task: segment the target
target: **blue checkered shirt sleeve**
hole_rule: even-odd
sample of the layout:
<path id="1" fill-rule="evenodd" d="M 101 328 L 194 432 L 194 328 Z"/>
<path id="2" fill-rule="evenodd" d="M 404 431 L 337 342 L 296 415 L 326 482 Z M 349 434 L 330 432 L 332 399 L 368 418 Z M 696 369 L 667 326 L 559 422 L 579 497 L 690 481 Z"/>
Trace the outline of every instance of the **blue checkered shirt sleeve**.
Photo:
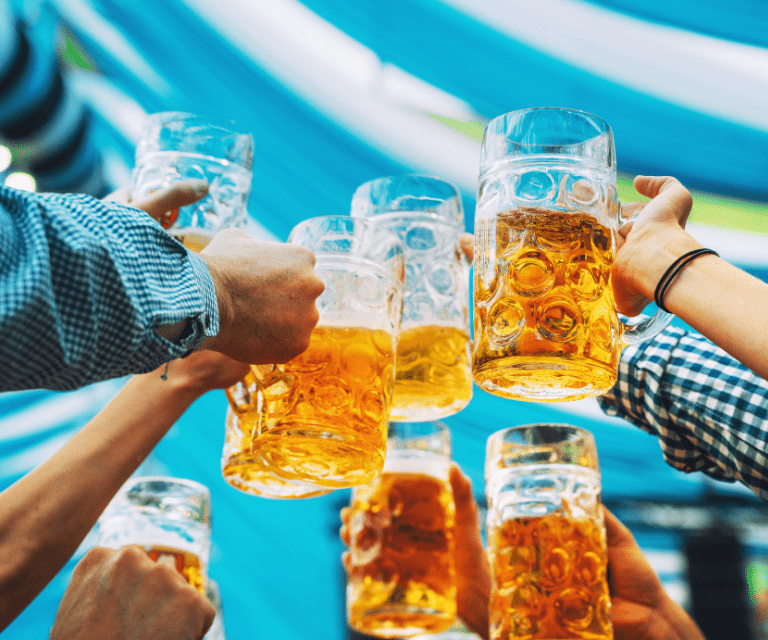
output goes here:
<path id="1" fill-rule="evenodd" d="M 0 391 L 40 388 L 69 390 L 97 381 L 151 370 L 196 348 L 207 336 L 217 334 L 219 319 L 214 285 L 204 260 L 186 250 L 145 213 L 116 203 L 102 201 L 82 195 L 33 194 L 0 186 Z M 169 342 L 153 329 L 187 320 L 191 331 L 177 342 Z"/>
<path id="2" fill-rule="evenodd" d="M 624 349 L 620 363 L 618 381 L 611 391 L 597 400 L 605 413 L 625 419 L 658 438 L 665 460 L 672 466 L 685 472 L 700 471 L 718 480 L 741 481 L 762 499 L 768 500 L 768 383 L 702 336 L 670 326 L 653 339 Z"/>

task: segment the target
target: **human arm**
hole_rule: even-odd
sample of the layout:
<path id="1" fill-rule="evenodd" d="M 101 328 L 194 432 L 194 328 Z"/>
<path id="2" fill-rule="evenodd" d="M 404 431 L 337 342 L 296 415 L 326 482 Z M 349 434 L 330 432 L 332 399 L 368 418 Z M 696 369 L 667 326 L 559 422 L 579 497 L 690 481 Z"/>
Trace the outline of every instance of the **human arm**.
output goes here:
<path id="1" fill-rule="evenodd" d="M 199 256 L 188 251 L 146 214 L 123 205 L 77 195 L 31 194 L 0 186 L 0 391 L 39 388 L 67 390 L 100 380 L 149 371 L 200 346 L 257 364 L 285 362 L 305 350 L 318 316 L 314 302 L 324 288 L 314 271 L 314 256 L 308 250 L 279 243 L 259 242 L 238 230 L 221 231 Z M 187 328 L 172 341 L 161 335 L 163 327 Z"/>
<path id="2" fill-rule="evenodd" d="M 102 379 L 151 370 L 168 361 L 182 355 L 205 338 L 205 332 L 219 330 L 215 287 L 204 261 L 188 252 L 145 213 L 125 206 L 80 195 L 31 194 L 0 186 L 0 374 L 0 391 L 33 388 L 71 389 Z M 189 319 L 194 327 L 187 339 L 173 342 L 159 336 L 155 329 Z"/>
<path id="3" fill-rule="evenodd" d="M 77 565 L 59 606 L 49 640 L 200 640 L 213 623 L 215 608 L 172 567 L 165 563 L 154 562 L 138 547 L 130 546 L 119 550 L 97 547 L 89 551 Z"/>
<path id="4" fill-rule="evenodd" d="M 665 307 L 762 378 L 768 378 L 768 285 L 717 256 L 701 255 L 685 266 L 666 291 L 663 301 Z M 683 229 L 693 204 L 690 193 L 674 178 L 637 176 L 634 183 L 639 194 L 652 198 L 649 203 L 636 203 L 625 207 L 630 214 L 640 213 L 637 218 L 619 230 L 619 248 L 611 274 L 618 310 L 631 316 L 637 315 L 653 296 L 657 284 L 668 267 L 685 253 L 703 246 Z"/>
<path id="5" fill-rule="evenodd" d="M 196 399 L 210 389 L 228 387 L 247 374 L 248 367 L 213 352 L 202 351 L 182 360 L 175 360 L 151 373 L 134 376 L 106 407 L 70 439 L 59 452 L 0 494 L 0 631 L 26 607 L 72 556 L 113 496 L 173 424 Z"/>
<path id="6" fill-rule="evenodd" d="M 666 461 L 672 466 L 685 472 L 702 471 L 719 480 L 739 480 L 764 500 L 768 500 L 768 383 L 702 336 L 670 326 L 651 340 L 627 347 L 622 352 L 617 382 L 611 390 L 596 400 L 607 415 L 621 417 L 657 437 Z"/>
<path id="7" fill-rule="evenodd" d="M 705 640 L 696 624 L 684 609 L 669 597 L 655 572 L 645 558 L 630 531 L 608 509 L 603 509 L 606 530 L 613 631 L 615 640 Z"/>

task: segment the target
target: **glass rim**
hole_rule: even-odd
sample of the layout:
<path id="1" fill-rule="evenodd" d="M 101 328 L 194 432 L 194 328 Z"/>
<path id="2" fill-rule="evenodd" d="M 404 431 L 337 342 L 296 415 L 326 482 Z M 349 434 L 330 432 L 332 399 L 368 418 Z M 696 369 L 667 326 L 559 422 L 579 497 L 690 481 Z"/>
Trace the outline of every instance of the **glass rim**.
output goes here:
<path id="1" fill-rule="evenodd" d="M 536 158 L 549 162 L 554 161 L 588 163 L 616 176 L 616 164 L 614 134 L 610 124 L 603 118 L 587 111 L 565 107 L 543 106 L 526 108 L 508 112 L 495 117 L 488 122 L 483 132 L 479 166 L 481 179 L 502 165 L 520 163 L 530 164 Z M 538 133 L 538 139 L 533 140 L 530 126 L 515 133 L 512 128 L 515 123 L 525 122 L 526 115 L 532 117 L 538 114 L 560 114 L 578 119 L 578 125 L 590 125 L 593 130 L 585 130 L 576 136 L 574 123 L 567 124 L 571 136 L 546 139 L 556 131 L 551 122 L 549 127 L 542 126 Z"/>
<path id="2" fill-rule="evenodd" d="M 211 494 L 210 489 L 205 485 L 192 479 L 169 476 L 154 475 L 152 476 L 139 476 L 130 478 L 125 482 L 121 488 L 121 492 L 129 492 L 134 487 L 139 484 L 149 482 L 166 483 L 172 485 L 177 485 L 196 490 L 200 494 L 207 497 L 210 502 Z"/>
<path id="3" fill-rule="evenodd" d="M 551 112 L 564 112 L 576 114 L 581 116 L 585 116 L 590 120 L 598 122 L 602 124 L 607 132 L 612 132 L 612 129 L 607 121 L 601 117 L 588 111 L 569 107 L 549 106 L 540 106 L 536 107 L 529 107 L 510 111 L 496 116 L 490 120 L 486 126 L 486 129 L 496 122 L 508 119 L 512 116 L 518 116 L 525 113 L 542 112 L 546 111 Z"/>
<path id="4" fill-rule="evenodd" d="M 192 112 L 188 111 L 176 111 L 171 110 L 148 113 L 144 120 L 145 125 L 149 123 L 153 123 L 162 124 L 175 121 L 198 120 L 202 123 L 206 122 L 223 128 L 235 135 L 253 137 L 251 132 L 241 127 L 237 121 L 226 117 L 213 114 Z"/>
<path id="5" fill-rule="evenodd" d="M 141 166 L 145 158 L 157 153 L 171 152 L 196 154 L 202 150 L 198 148 L 206 143 L 214 147 L 208 150 L 212 157 L 243 168 L 247 171 L 252 171 L 255 142 L 252 133 L 237 122 L 223 116 L 183 111 L 161 111 L 146 115 L 141 127 L 141 131 L 135 149 L 135 163 L 134 172 Z M 211 132 L 193 134 L 195 126 L 212 128 Z M 165 138 L 160 132 L 166 131 Z M 178 130 L 173 126 L 178 125 Z M 216 136 L 215 129 L 219 132 Z"/>
<path id="6" fill-rule="evenodd" d="M 390 421 L 388 425 L 387 452 L 393 451 L 404 452 L 419 452 L 432 453 L 450 458 L 452 457 L 452 436 L 450 428 L 444 422 L 437 420 L 420 422 L 410 421 Z M 439 446 L 419 446 L 419 442 L 424 442 L 429 440 L 439 441 Z M 403 432 L 398 435 L 397 431 Z"/>
<path id="7" fill-rule="evenodd" d="M 567 465 L 589 469 L 600 473 L 596 442 L 593 434 L 588 429 L 567 423 L 547 422 L 542 422 L 513 426 L 496 431 L 487 438 L 486 445 L 485 470 L 487 475 L 490 471 L 498 469 L 513 469 L 518 466 L 526 465 L 535 466 L 560 465 Z M 553 461 L 544 457 L 537 459 L 528 459 L 523 463 L 504 464 L 506 454 L 517 453 L 521 454 L 551 451 L 553 452 L 576 444 L 584 454 L 569 462 Z M 539 442 L 507 441 L 507 435 L 546 428 L 558 429 L 571 436 Z"/>
<path id="8" fill-rule="evenodd" d="M 304 229 L 308 229 L 313 225 L 320 224 L 324 221 L 337 220 L 356 227 L 373 230 L 382 235 L 377 237 L 387 238 L 393 249 L 397 249 L 397 254 L 405 262 L 405 246 L 398 234 L 378 222 L 365 218 L 358 218 L 345 214 L 329 214 L 327 215 L 315 216 L 299 221 L 291 230 L 286 241 L 287 244 L 294 244 L 298 246 L 304 246 L 313 250 L 317 257 L 326 256 L 347 256 L 352 254 L 344 251 L 319 251 L 295 240 L 295 236 Z M 371 261 L 375 262 L 389 269 L 386 262 L 373 258 L 364 258 Z M 350 233 L 349 238 L 355 237 Z M 341 232 L 337 235 L 342 236 Z"/>
<path id="9" fill-rule="evenodd" d="M 441 177 L 428 174 L 413 173 L 383 176 L 369 180 L 361 184 L 355 189 L 352 198 L 350 215 L 356 218 L 369 219 L 381 216 L 393 215 L 399 213 L 424 216 L 436 221 L 441 221 L 448 225 L 464 228 L 464 215 L 461 191 L 451 182 Z M 372 209 L 377 207 L 369 195 L 373 187 L 379 185 L 383 186 L 405 184 L 410 182 L 415 183 L 421 182 L 425 187 L 431 184 L 445 186 L 450 194 L 446 197 L 436 193 L 434 195 L 422 194 L 421 197 L 428 198 L 435 201 L 434 209 L 439 208 L 442 204 L 446 209 L 452 201 L 456 203 L 454 216 L 428 209 L 404 209 L 388 208 L 378 212 L 364 211 L 363 203 L 368 203 Z M 399 197 L 419 198 L 418 194 L 411 194 L 404 192 Z"/>

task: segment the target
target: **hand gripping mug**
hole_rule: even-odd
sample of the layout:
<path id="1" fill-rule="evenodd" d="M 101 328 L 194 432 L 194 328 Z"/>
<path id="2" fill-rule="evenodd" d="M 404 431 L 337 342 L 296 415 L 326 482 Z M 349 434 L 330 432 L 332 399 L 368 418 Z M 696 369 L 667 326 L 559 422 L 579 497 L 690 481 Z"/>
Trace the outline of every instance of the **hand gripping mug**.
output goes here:
<path id="1" fill-rule="evenodd" d="M 169 212 L 160 222 L 164 228 L 192 251 L 200 252 L 217 232 L 225 228 L 245 226 L 247 218 L 247 203 L 251 188 L 254 138 L 234 123 L 223 119 L 184 112 L 162 112 L 148 115 L 137 146 L 133 176 L 132 199 L 138 199 L 180 180 L 193 178 L 208 181 L 209 193 L 198 202 Z"/>
<path id="2" fill-rule="evenodd" d="M 639 324 L 628 326 L 618 317 L 611 284 L 611 273 L 620 218 L 613 135 L 608 123 L 590 114 L 567 109 L 541 108 L 510 112 L 491 121 L 486 128 L 482 145 L 476 213 L 474 268 L 474 347 L 471 366 L 475 382 L 489 393 L 515 399 L 551 401 L 572 400 L 604 394 L 616 381 L 622 346 L 651 338 L 668 324 L 672 316 L 661 311 Z"/>
<path id="3" fill-rule="evenodd" d="M 588 431 L 570 425 L 534 424 L 501 430 L 488 437 L 485 466 L 487 506 L 487 535 L 492 582 L 489 616 L 491 640 L 546 640 L 565 638 L 573 640 L 613 640 L 607 576 L 607 546 L 600 500 L 601 483 L 595 441 Z"/>
<path id="4" fill-rule="evenodd" d="M 447 629 L 454 623 L 457 609 L 454 558 L 454 534 L 455 506 L 449 478 L 451 459 L 450 430 L 440 422 L 402 423 L 391 422 L 385 465 L 381 476 L 368 484 L 353 488 L 348 528 L 350 549 L 348 562 L 347 611 L 350 626 L 363 633 L 384 638 L 402 638 L 427 633 L 438 633 Z"/>
<path id="5" fill-rule="evenodd" d="M 116 549 L 129 545 L 137 545 L 144 548 L 151 559 L 171 564 L 186 578 L 189 583 L 205 596 L 206 590 L 206 580 L 211 542 L 211 503 L 210 492 L 206 486 L 191 480 L 172 477 L 153 476 L 131 478 L 122 487 L 105 510 L 98 522 L 98 545 Z"/>
<path id="6" fill-rule="evenodd" d="M 388 422 L 394 383 L 395 353 L 400 324 L 404 279 L 403 245 L 394 233 L 370 221 L 344 216 L 325 216 L 302 221 L 289 234 L 288 242 L 311 248 L 316 256 L 315 271 L 325 284 L 325 290 L 317 301 L 320 318 L 305 352 L 284 365 L 255 366 L 245 380 L 226 390 L 231 406 L 245 430 L 226 439 L 222 462 L 224 478 L 240 489 L 247 487 L 246 474 L 263 469 L 283 480 L 313 484 L 331 490 L 365 483 L 380 473 L 384 463 Z M 255 487 L 265 495 L 263 482 Z"/>
<path id="7" fill-rule="evenodd" d="M 468 265 L 459 246 L 459 239 L 464 229 L 461 195 L 453 185 L 441 179 L 420 175 L 401 175 L 375 179 L 358 187 L 352 199 L 351 216 L 373 220 L 397 233 L 403 242 L 406 255 L 406 278 L 403 317 L 397 354 L 396 377 L 391 420 L 426 421 L 447 417 L 463 409 L 472 398 L 472 382 L 469 361 L 470 349 L 468 299 Z"/>

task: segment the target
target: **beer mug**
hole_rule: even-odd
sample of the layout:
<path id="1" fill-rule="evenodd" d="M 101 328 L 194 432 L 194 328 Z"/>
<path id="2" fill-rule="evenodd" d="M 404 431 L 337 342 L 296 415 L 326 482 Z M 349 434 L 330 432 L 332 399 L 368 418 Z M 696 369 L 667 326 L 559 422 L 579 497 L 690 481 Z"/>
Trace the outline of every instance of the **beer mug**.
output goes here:
<path id="1" fill-rule="evenodd" d="M 394 382 L 395 352 L 401 317 L 404 276 L 403 246 L 396 234 L 374 223 L 345 216 L 325 216 L 302 221 L 289 234 L 288 242 L 312 249 L 316 257 L 315 273 L 325 282 L 325 290 L 316 302 L 320 317 L 307 350 L 284 365 L 256 365 L 245 379 L 227 390 L 227 396 L 245 431 L 241 439 L 234 438 L 225 448 L 222 462 L 226 478 L 234 487 L 233 477 L 265 471 L 283 480 L 310 483 L 329 490 L 365 483 L 380 473 L 385 460 L 387 429 Z"/>
<path id="2" fill-rule="evenodd" d="M 120 489 L 98 521 L 98 546 L 118 549 L 128 545 L 137 545 L 144 548 L 151 559 L 171 564 L 184 576 L 189 583 L 205 596 L 206 590 L 206 580 L 211 542 L 211 497 L 207 487 L 191 480 L 171 477 L 153 476 L 131 478 Z"/>
<path id="3" fill-rule="evenodd" d="M 260 497 L 290 499 L 318 497 L 334 491 L 303 480 L 281 478 L 269 467 L 250 463 L 251 442 L 260 413 L 251 409 L 238 414 L 230 405 L 227 409 L 225 425 L 225 442 L 222 455 L 222 474 L 225 480 L 236 489 Z M 252 379 L 253 373 L 249 373 L 230 393 L 250 389 L 255 393 L 257 386 L 256 380 Z M 241 397 L 234 402 L 242 401 Z"/>
<path id="4" fill-rule="evenodd" d="M 464 228 L 463 210 L 460 192 L 450 183 L 434 177 L 418 175 L 403 175 L 375 179 L 358 187 L 352 199 L 351 216 L 371 219 L 397 233 L 403 242 L 406 254 L 406 280 L 403 316 L 397 354 L 396 377 L 391 420 L 426 421 L 450 416 L 464 408 L 472 397 L 472 381 L 469 363 L 470 352 L 468 296 L 469 265 L 460 249 L 459 240 Z"/>
<path id="5" fill-rule="evenodd" d="M 214 607 L 216 614 L 213 623 L 202 640 L 226 640 L 226 638 L 220 590 L 218 584 L 215 580 L 207 579 L 206 596 Z"/>
<path id="6" fill-rule="evenodd" d="M 614 142 L 610 125 L 589 113 L 557 108 L 537 108 L 508 113 L 492 120 L 486 128 L 482 145 L 476 213 L 474 268 L 474 348 L 471 367 L 476 384 L 492 394 L 516 399 L 551 401 L 573 400 L 603 394 L 615 384 L 622 347 L 652 337 L 668 324 L 672 315 L 659 311 L 651 318 L 634 325 L 625 324 L 617 314 L 611 283 L 611 273 L 621 215 L 617 192 Z"/>
<path id="7" fill-rule="evenodd" d="M 349 522 L 350 548 L 348 565 L 347 608 L 349 625 L 362 633 L 385 638 L 400 638 L 447 630 L 455 621 L 457 608 L 454 557 L 454 534 L 455 506 L 449 478 L 451 459 L 450 430 L 440 422 L 405 423 L 391 422 L 389 428 L 386 462 L 381 476 L 368 484 L 353 488 Z"/>
<path id="8" fill-rule="evenodd" d="M 519 638 L 529 640 L 560 638 L 599 640 L 613 640 L 607 578 L 607 546 L 600 500 L 601 485 L 596 446 L 590 431 L 573 426 L 554 424 L 533 424 L 498 431 L 488 438 L 485 464 L 486 494 L 488 504 L 487 533 L 493 587 L 489 607 L 491 640 Z"/>
<path id="9" fill-rule="evenodd" d="M 193 178 L 208 181 L 209 193 L 202 199 L 190 205 L 169 211 L 160 221 L 164 228 L 192 251 L 199 252 L 219 230 L 231 227 L 244 227 L 247 220 L 247 203 L 251 187 L 254 143 L 252 136 L 230 121 L 191 113 L 177 112 L 162 112 L 149 115 L 146 120 L 136 149 L 133 176 L 132 199 L 139 199 L 181 180 Z"/>

